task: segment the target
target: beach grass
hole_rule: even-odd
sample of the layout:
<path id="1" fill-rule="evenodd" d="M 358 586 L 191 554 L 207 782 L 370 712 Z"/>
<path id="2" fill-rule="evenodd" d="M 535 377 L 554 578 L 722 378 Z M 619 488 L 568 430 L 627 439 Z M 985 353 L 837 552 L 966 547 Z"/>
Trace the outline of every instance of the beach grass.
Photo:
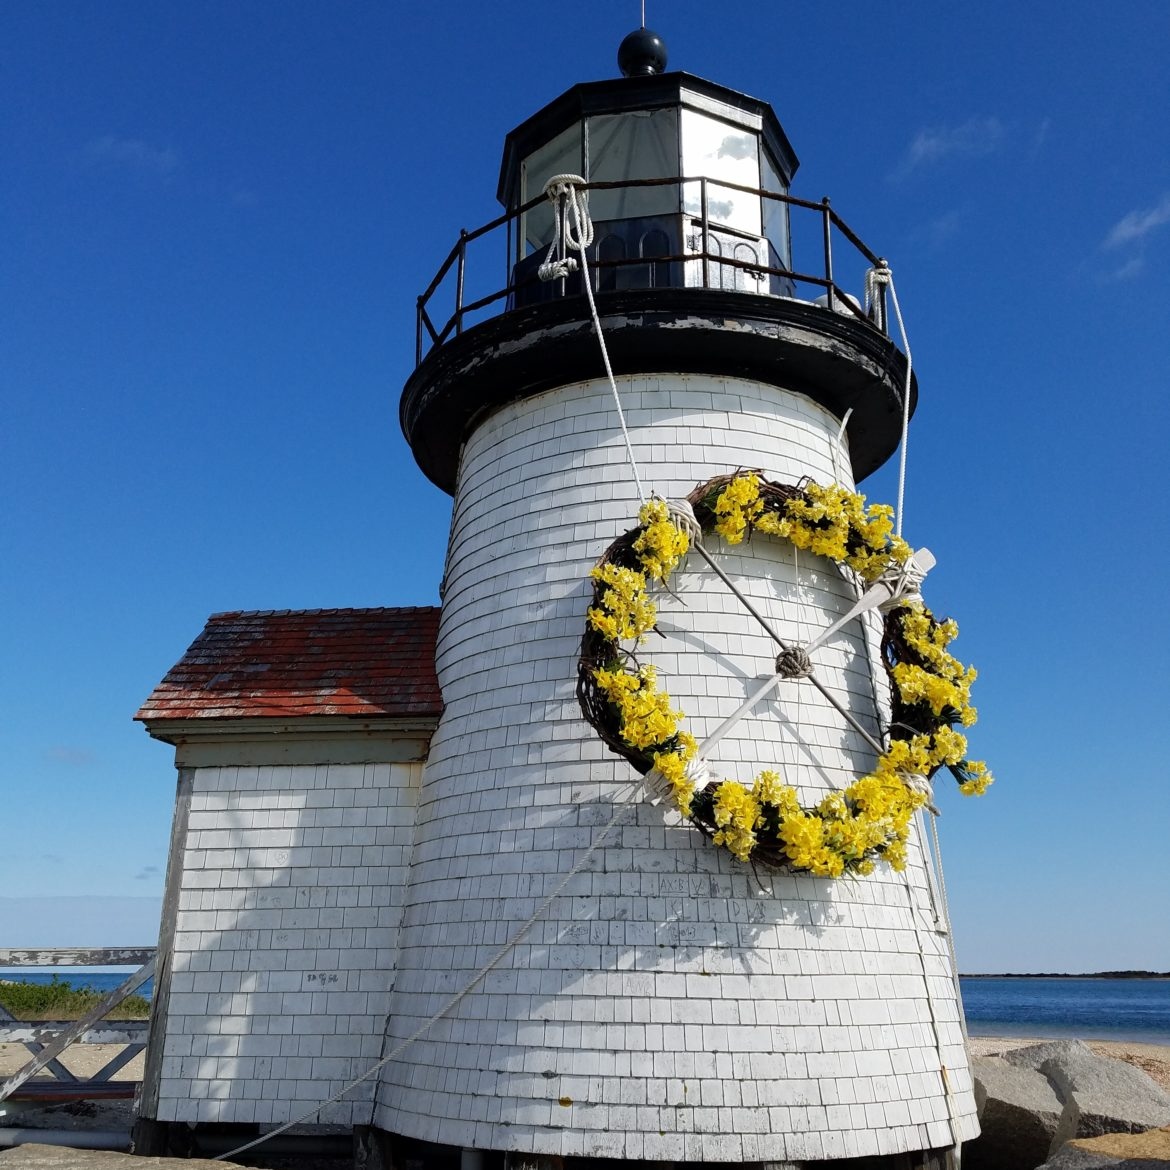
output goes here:
<path id="1" fill-rule="evenodd" d="M 73 1020 L 80 1018 L 99 1004 L 108 992 L 89 988 L 76 988 L 54 976 L 50 983 L 34 983 L 19 981 L 0 981 L 0 1006 L 18 1021 Z M 146 1019 L 150 1013 L 150 1002 L 141 996 L 131 995 L 118 1004 L 106 1018 L 129 1020 Z"/>

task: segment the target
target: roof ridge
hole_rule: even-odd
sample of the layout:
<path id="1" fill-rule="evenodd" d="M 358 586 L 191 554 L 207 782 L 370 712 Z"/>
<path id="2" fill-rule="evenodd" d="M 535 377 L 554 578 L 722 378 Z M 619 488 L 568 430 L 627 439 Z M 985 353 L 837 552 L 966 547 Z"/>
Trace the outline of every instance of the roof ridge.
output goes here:
<path id="1" fill-rule="evenodd" d="M 207 618 L 208 622 L 224 618 L 268 617 L 274 616 L 348 614 L 439 612 L 442 606 L 420 606 L 345 607 L 329 607 L 298 609 L 236 610 L 214 612 Z"/>

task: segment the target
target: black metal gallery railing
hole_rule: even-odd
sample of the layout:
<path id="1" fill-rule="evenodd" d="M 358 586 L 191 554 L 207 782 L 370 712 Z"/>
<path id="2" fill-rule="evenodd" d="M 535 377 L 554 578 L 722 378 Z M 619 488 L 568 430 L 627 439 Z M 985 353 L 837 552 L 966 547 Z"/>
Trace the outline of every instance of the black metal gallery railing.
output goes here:
<path id="1" fill-rule="evenodd" d="M 599 293 L 621 288 L 694 287 L 812 299 L 799 294 L 815 289 L 826 309 L 852 316 L 886 333 L 885 285 L 875 284 L 875 300 L 865 306 L 841 287 L 843 269 L 854 289 L 864 289 L 865 271 L 884 264 L 832 209 L 828 197 L 818 202 L 704 177 L 586 183 L 580 189 L 593 194 L 595 207 L 605 201 L 604 192 L 627 193 L 646 188 L 676 187 L 670 210 L 631 218 L 595 219 L 595 239 L 587 254 L 592 287 Z M 535 250 L 520 246 L 525 218 L 546 208 L 550 225 L 553 217 L 544 194 L 472 231 L 464 231 L 417 302 L 416 362 L 473 324 L 513 309 L 585 293 L 579 273 L 544 282 L 537 273 L 549 244 Z M 747 233 L 726 223 L 725 200 L 711 198 L 713 189 L 718 196 L 730 191 L 759 201 L 762 225 L 772 219 L 782 224 L 780 232 Z M 813 270 L 799 270 L 788 257 L 817 254 Z M 491 278 L 503 246 L 503 284 Z M 688 194 L 694 210 L 684 210 L 683 192 Z M 838 237 L 849 247 L 839 250 Z M 785 254 L 777 252 L 777 236 Z"/>

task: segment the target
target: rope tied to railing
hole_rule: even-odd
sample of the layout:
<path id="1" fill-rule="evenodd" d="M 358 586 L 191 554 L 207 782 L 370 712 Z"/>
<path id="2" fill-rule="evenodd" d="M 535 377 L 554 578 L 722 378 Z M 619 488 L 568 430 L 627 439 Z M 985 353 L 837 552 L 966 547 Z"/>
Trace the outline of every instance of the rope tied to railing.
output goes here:
<path id="1" fill-rule="evenodd" d="M 641 481 L 618 390 L 595 302 L 588 264 L 587 251 L 594 239 L 594 230 L 583 195 L 578 189 L 586 185 L 581 175 L 559 174 L 551 177 L 545 185 L 545 193 L 554 207 L 554 233 L 545 261 L 537 271 L 541 280 L 551 280 L 577 271 L 578 260 L 566 255 L 570 247 L 578 252 L 582 279 L 607 378 L 614 400 L 639 500 L 644 504 L 647 498 Z"/>
<path id="2" fill-rule="evenodd" d="M 867 312 L 871 303 L 878 303 L 877 291 L 884 287 L 888 288 L 899 329 L 906 360 L 906 371 L 902 399 L 902 425 L 899 445 L 900 453 L 895 532 L 898 536 L 902 535 L 907 455 L 908 429 L 912 383 L 912 356 L 892 272 L 886 260 L 880 257 L 876 264 L 867 271 L 865 278 L 865 296 Z"/>
<path id="3" fill-rule="evenodd" d="M 545 260 L 538 268 L 538 279 L 546 282 L 573 274 L 579 269 L 578 261 L 567 253 L 570 248 L 580 251 L 593 243 L 594 230 L 584 197 L 578 195 L 578 187 L 584 185 L 585 180 L 580 176 L 572 174 L 559 174 L 550 178 L 545 185 L 544 192 L 552 204 L 554 221 L 552 238 Z"/>

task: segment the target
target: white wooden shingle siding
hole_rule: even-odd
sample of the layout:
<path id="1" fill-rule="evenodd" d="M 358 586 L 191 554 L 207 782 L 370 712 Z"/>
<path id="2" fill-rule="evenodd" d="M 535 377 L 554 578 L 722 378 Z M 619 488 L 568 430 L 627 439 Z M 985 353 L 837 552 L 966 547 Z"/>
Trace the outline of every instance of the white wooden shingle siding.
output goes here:
<path id="1" fill-rule="evenodd" d="M 180 883 L 158 1101 L 158 1121 L 282 1123 L 326 1099 L 378 1060 L 392 985 L 421 764 L 399 763 L 193 768 L 191 804 Z M 320 1122 L 349 1125 L 369 1122 L 373 1086 L 369 1083 L 320 1113 Z"/>
<path id="2" fill-rule="evenodd" d="M 451 1145 L 573 1155 L 716 1161 L 804 1160 L 940 1147 L 975 1136 L 977 1127 L 946 940 L 936 929 L 920 846 L 913 842 L 907 880 L 884 869 L 860 881 L 838 881 L 756 872 L 719 851 L 673 813 L 642 801 L 527 937 L 456 1010 L 382 1072 L 374 1119 L 385 1130 Z M 588 380 L 512 404 L 487 419 L 465 445 L 456 502 L 437 661 L 445 708 L 423 776 L 391 1009 L 390 1042 L 406 1036 L 460 989 L 557 884 L 608 819 L 636 773 L 604 747 L 581 717 L 575 694 L 576 665 L 594 560 L 633 520 L 638 506 L 608 385 Z M 669 498 L 736 466 L 763 468 L 771 478 L 848 482 L 848 455 L 833 456 L 840 421 L 801 395 L 735 378 L 663 375 L 618 378 L 645 486 Z M 660 612 L 665 639 L 651 638 L 645 651 L 696 735 L 707 734 L 773 666 L 775 646 L 694 558 Z M 866 771 L 872 751 L 808 685 L 791 681 L 718 747 L 716 773 L 748 781 L 761 767 L 776 766 L 809 799 Z M 853 589 L 833 565 L 764 537 L 732 552 L 710 537 L 726 569 L 790 637 L 808 641 L 853 602 Z M 840 637 L 813 658 L 819 677 L 872 728 L 886 699 L 884 680 L 875 687 L 876 626 Z M 949 1112 L 939 1064 L 946 1065 L 952 1092 Z"/>

